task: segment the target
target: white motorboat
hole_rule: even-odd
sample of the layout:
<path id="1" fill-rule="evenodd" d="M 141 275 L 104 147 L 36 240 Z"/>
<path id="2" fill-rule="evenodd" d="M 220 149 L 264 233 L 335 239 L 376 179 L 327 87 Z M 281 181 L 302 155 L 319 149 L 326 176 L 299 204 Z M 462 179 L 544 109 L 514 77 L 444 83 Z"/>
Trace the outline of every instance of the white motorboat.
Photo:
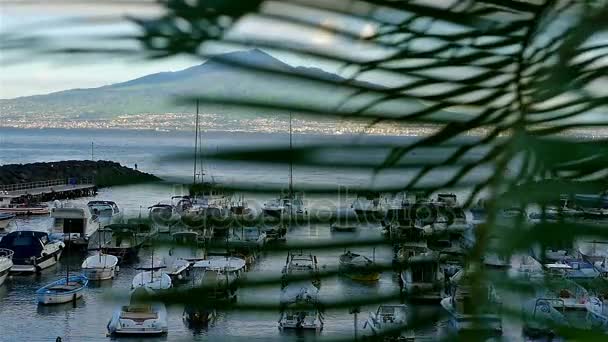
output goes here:
<path id="1" fill-rule="evenodd" d="M 67 276 L 45 286 L 36 291 L 38 304 L 48 305 L 53 304 L 60 304 L 73 302 L 82 297 L 88 284 L 88 279 L 83 275 L 75 275 L 69 276 L 69 270 Z"/>
<path id="2" fill-rule="evenodd" d="M 97 255 L 90 256 L 84 260 L 81 267 L 84 274 L 88 279 L 92 281 L 99 280 L 104 280 L 113 279 L 115 276 L 115 272 L 119 270 L 118 261 L 119 261 L 117 257 L 113 255 L 107 254 L 103 254 L 100 250 Z"/>
<path id="3" fill-rule="evenodd" d="M 208 300 L 209 299 L 220 299 L 235 300 L 236 298 L 238 288 L 235 284 L 239 277 L 237 273 L 228 271 L 227 269 L 215 268 L 208 268 L 203 270 L 202 276 L 200 279 L 200 288 L 204 288 Z"/>
<path id="4" fill-rule="evenodd" d="M 50 234 L 57 239 L 61 238 L 67 243 L 69 239 L 70 246 L 77 247 L 86 247 L 91 236 L 100 228 L 100 224 L 94 216 L 90 214 L 89 209 L 63 206 L 56 206 L 51 209 L 51 217 L 53 220 L 53 227 Z"/>
<path id="5" fill-rule="evenodd" d="M 562 277 L 551 279 L 546 279 L 540 283 L 541 287 L 538 292 L 538 297 L 547 298 L 556 298 L 556 300 L 551 302 L 554 308 L 558 309 L 563 306 L 568 310 L 585 310 L 586 305 L 589 300 L 589 295 L 587 290 L 576 282 Z"/>
<path id="6" fill-rule="evenodd" d="M 378 266 L 374 260 L 370 259 L 365 256 L 348 251 L 339 257 L 339 272 L 343 275 L 357 281 L 376 281 L 380 279 L 380 271 Z"/>
<path id="7" fill-rule="evenodd" d="M 13 262 L 12 260 L 14 253 L 12 250 L 4 248 L 0 248 L 0 286 L 2 285 L 8 276 L 11 268 L 13 267 Z"/>
<path id="8" fill-rule="evenodd" d="M 310 285 L 306 286 L 287 287 L 282 290 L 281 297 L 281 314 L 279 320 L 279 329 L 314 330 L 319 332 L 323 329 L 324 319 L 320 306 L 318 295 L 318 289 Z"/>
<path id="9" fill-rule="evenodd" d="M 555 327 L 567 327 L 569 324 L 564 315 L 565 307 L 560 299 L 552 298 L 538 298 L 527 302 L 522 306 L 523 322 L 523 331 L 526 336 L 536 339 L 546 337 L 550 339 L 556 335 Z M 554 304 L 551 303 L 559 303 L 563 304 L 560 308 L 556 309 Z"/>
<path id="10" fill-rule="evenodd" d="M 123 218 L 123 214 L 119 207 L 115 202 L 111 201 L 89 201 L 87 205 L 94 220 L 96 220 L 102 228 L 108 225 L 122 223 Z"/>
<path id="11" fill-rule="evenodd" d="M 148 288 L 152 290 L 166 290 L 172 287 L 172 281 L 169 275 L 162 270 L 166 267 L 164 266 L 155 266 L 151 267 L 139 267 L 135 269 L 144 271 L 136 274 L 132 281 L 132 289 L 135 289 L 139 287 L 144 287 Z"/>
<path id="12" fill-rule="evenodd" d="M 9 213 L 0 213 L 0 231 L 2 231 L 8 228 L 9 224 L 14 220 L 15 216 L 15 214 Z"/>
<path id="13" fill-rule="evenodd" d="M 148 217 L 153 228 L 159 232 L 157 233 L 169 233 L 172 227 L 178 222 L 180 217 L 176 210 L 174 206 L 167 204 L 162 204 L 158 203 L 148 208 L 149 210 Z"/>
<path id="14" fill-rule="evenodd" d="M 461 270 L 449 280 L 456 288 L 449 297 L 444 298 L 441 302 L 442 307 L 447 311 L 450 316 L 450 326 L 454 332 L 459 333 L 467 331 L 473 331 L 495 335 L 502 335 L 502 317 L 500 313 L 501 303 L 492 286 L 488 285 L 482 286 L 476 294 L 478 296 L 482 295 L 473 299 L 473 294 L 469 286 L 464 285 L 463 278 L 465 275 L 465 270 Z"/>
<path id="15" fill-rule="evenodd" d="M 144 295 L 150 295 L 154 292 L 147 288 L 140 287 L 132 292 L 130 304 L 122 307 L 115 311 L 107 326 L 108 333 L 111 335 L 161 335 L 168 333 L 167 313 L 165 305 L 161 303 L 142 301 L 138 300 L 140 293 Z"/>
<path id="16" fill-rule="evenodd" d="M 592 329 L 599 331 L 605 334 L 608 334 L 608 303 L 597 297 L 593 297 L 586 303 L 585 308 L 587 312 L 586 319 Z"/>
<path id="17" fill-rule="evenodd" d="M 246 261 L 243 259 L 235 257 L 212 256 L 207 259 L 198 261 L 194 264 L 194 268 L 197 268 L 205 270 L 222 270 L 226 272 L 231 273 L 238 277 L 245 271 L 246 265 Z"/>
<path id="18" fill-rule="evenodd" d="M 255 248 L 259 249 L 263 247 L 266 243 L 267 237 L 267 233 L 259 227 L 247 227 L 241 226 L 240 228 L 236 227 L 232 230 L 232 233 L 229 237 L 227 242 L 229 247 L 236 248 Z"/>
<path id="19" fill-rule="evenodd" d="M 9 272 L 26 273 L 31 273 L 38 272 L 51 266 L 55 265 L 60 258 L 65 245 L 62 241 L 51 241 L 47 232 L 31 231 L 15 231 L 8 234 L 0 240 L 0 247 L 14 251 L 13 260 L 14 265 Z"/>
<path id="20" fill-rule="evenodd" d="M 375 313 L 370 312 L 368 318 L 363 327 L 364 331 L 368 326 L 372 336 L 384 335 L 384 339 L 391 340 L 390 337 L 397 341 L 414 341 L 414 338 L 411 333 L 407 333 L 404 337 L 402 333 L 407 323 L 407 307 L 402 304 L 398 304 L 394 305 L 390 304 L 384 304 L 379 306 Z"/>

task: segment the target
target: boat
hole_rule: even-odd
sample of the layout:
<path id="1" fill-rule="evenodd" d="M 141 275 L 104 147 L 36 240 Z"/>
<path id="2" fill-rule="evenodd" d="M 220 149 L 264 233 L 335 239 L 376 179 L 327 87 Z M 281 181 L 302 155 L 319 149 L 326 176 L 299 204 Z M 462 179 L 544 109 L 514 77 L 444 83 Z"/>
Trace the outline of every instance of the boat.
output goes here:
<path id="1" fill-rule="evenodd" d="M 527 302 L 522 306 L 523 320 L 523 332 L 525 336 L 535 339 L 547 338 L 550 340 L 557 335 L 556 327 L 567 327 L 569 324 L 564 315 L 565 307 L 562 300 L 558 298 L 538 298 Z M 556 303 L 562 305 L 556 310 Z"/>
<path id="2" fill-rule="evenodd" d="M 172 287 L 172 281 L 168 274 L 162 271 L 166 266 L 154 266 L 150 267 L 137 267 L 136 270 L 144 271 L 135 275 L 133 279 L 131 288 L 135 289 L 139 287 L 144 287 L 148 288 L 152 290 L 166 290 Z"/>
<path id="3" fill-rule="evenodd" d="M 416 254 L 404 260 L 406 267 L 400 272 L 400 277 L 402 289 L 409 300 L 413 302 L 424 302 L 435 303 L 439 302 L 449 294 L 449 282 L 451 277 L 461 270 L 460 264 L 455 260 L 450 260 L 443 256 L 439 252 L 427 250 L 427 252 Z"/>
<path id="4" fill-rule="evenodd" d="M 360 220 L 374 220 L 378 221 L 384 218 L 385 212 L 382 203 L 380 194 L 376 192 L 367 192 L 365 193 L 358 194 L 351 207 L 354 211 L 357 216 Z"/>
<path id="5" fill-rule="evenodd" d="M 100 227 L 100 224 L 88 209 L 62 206 L 56 206 L 51 209 L 50 215 L 53 221 L 53 227 L 51 231 L 52 238 L 63 238 L 66 243 L 70 242 L 69 245 L 75 248 L 86 248 L 91 237 Z"/>
<path id="6" fill-rule="evenodd" d="M 165 305 L 161 303 L 145 301 L 139 300 L 140 296 L 147 296 L 155 294 L 151 289 L 141 287 L 134 290 L 131 295 L 130 304 L 122 307 L 115 311 L 107 326 L 108 334 L 113 335 L 162 335 L 168 333 L 167 313 Z"/>
<path id="7" fill-rule="evenodd" d="M 544 265 L 546 270 L 552 275 L 580 282 L 589 281 L 599 277 L 601 273 L 594 265 L 586 261 L 578 259 L 572 259 Z"/>
<path id="8" fill-rule="evenodd" d="M 101 227 L 112 224 L 122 223 L 123 218 L 123 214 L 119 207 L 115 202 L 111 201 L 89 201 L 87 205 L 93 218 L 98 222 Z"/>
<path id="9" fill-rule="evenodd" d="M 450 317 L 449 324 L 455 333 L 475 332 L 481 334 L 502 335 L 502 317 L 500 313 L 501 303 L 492 286 L 488 285 L 481 286 L 480 291 L 476 291 L 477 298 L 472 298 L 473 294 L 469 286 L 464 285 L 463 278 L 465 275 L 465 270 L 461 270 L 449 280 L 454 287 L 451 295 L 441 300 L 441 305 L 448 313 Z"/>
<path id="10" fill-rule="evenodd" d="M 209 324 L 215 322 L 217 315 L 217 313 L 215 309 L 204 306 L 187 304 L 186 303 L 182 317 L 183 320 L 186 325 L 191 328 L 204 328 L 209 326 Z"/>
<path id="11" fill-rule="evenodd" d="M 195 183 L 190 188 L 190 193 L 192 200 L 192 206 L 184 212 L 194 220 L 199 220 L 205 228 L 213 228 L 215 235 L 224 237 L 227 233 L 227 229 L 232 221 L 232 216 L 230 208 L 231 195 L 214 182 L 205 182 L 201 181 L 201 183 Z"/>
<path id="12" fill-rule="evenodd" d="M 282 289 L 281 296 L 281 310 L 280 317 L 278 321 L 278 326 L 280 330 L 290 329 L 301 330 L 312 330 L 319 332 L 323 329 L 324 319 L 320 303 L 318 297 L 318 288 L 311 286 L 304 286 L 290 287 L 292 286 Z"/>
<path id="13" fill-rule="evenodd" d="M 43 305 L 58 304 L 73 302 L 82 297 L 88 284 L 88 280 L 86 276 L 82 275 L 69 275 L 69 269 L 66 277 L 44 286 L 36 291 L 37 299 L 38 303 Z"/>
<path id="14" fill-rule="evenodd" d="M 590 298 L 587 290 L 579 284 L 571 280 L 561 277 L 551 278 L 540 280 L 538 279 L 540 287 L 537 292 L 537 297 L 548 298 L 555 298 L 560 301 L 551 301 L 551 304 L 558 309 L 563 306 L 567 310 L 585 310 L 585 307 Z"/>
<path id="15" fill-rule="evenodd" d="M 50 213 L 48 206 L 39 204 L 25 203 L 12 203 L 13 197 L 4 197 L 0 196 L 0 214 L 10 214 L 18 216 L 46 215 Z"/>
<path id="16" fill-rule="evenodd" d="M 396 341 L 413 342 L 415 339 L 411 332 L 402 333 L 407 324 L 407 307 L 402 304 L 384 304 L 379 306 L 375 313 L 370 312 L 368 318 L 364 324 L 363 329 L 369 328 L 371 331 L 371 338 L 379 335 L 383 336 L 382 340 L 387 341 Z"/>
<path id="17" fill-rule="evenodd" d="M 236 221 L 251 221 L 255 220 L 256 216 L 257 216 L 252 208 L 249 207 L 248 203 L 245 199 L 243 194 L 238 195 L 233 195 L 231 199 L 230 207 L 230 211 Z"/>
<path id="18" fill-rule="evenodd" d="M 227 247 L 235 249 L 260 249 L 264 247 L 266 243 L 267 239 L 267 234 L 264 230 L 259 227 L 246 227 L 242 226 L 239 228 L 237 227 L 233 228 L 232 233 L 228 238 L 227 243 Z"/>
<path id="19" fill-rule="evenodd" d="M 162 204 L 158 203 L 149 207 L 148 217 L 152 226 L 160 233 L 170 233 L 171 227 L 175 225 L 179 220 L 179 215 L 176 210 L 174 206 L 167 204 Z"/>
<path id="20" fill-rule="evenodd" d="M 246 265 L 246 261 L 240 258 L 229 256 L 212 256 L 207 259 L 195 262 L 194 267 L 199 269 L 206 270 L 223 270 L 229 273 L 234 274 L 237 278 L 240 277 L 243 272 L 245 272 Z"/>
<path id="21" fill-rule="evenodd" d="M 0 242 L 0 248 L 8 249 L 13 251 L 13 266 L 9 272 L 22 273 L 34 273 L 55 265 L 60 258 L 65 245 L 62 241 L 51 241 L 47 233 L 38 231 L 27 231 L 14 231 L 4 236 Z"/>
<path id="22" fill-rule="evenodd" d="M 207 295 L 209 299 L 222 299 L 235 300 L 237 292 L 236 282 L 245 270 L 246 265 L 246 261 L 240 258 L 233 257 L 213 256 L 206 260 L 197 261 L 194 265 L 194 268 L 203 272 L 200 285 L 204 287 Z"/>
<path id="23" fill-rule="evenodd" d="M 298 253 L 288 252 L 286 263 L 282 271 L 283 275 L 282 280 L 282 287 L 286 287 L 290 281 L 289 277 L 300 277 L 305 278 L 302 280 L 310 281 L 315 287 L 320 288 L 321 282 L 319 275 L 318 263 L 316 257 L 311 254 L 304 254 L 302 250 Z"/>
<path id="24" fill-rule="evenodd" d="M 199 232 L 188 230 L 175 232 L 171 234 L 174 244 L 169 251 L 169 255 L 163 257 L 163 264 L 166 266 L 165 273 L 169 275 L 174 283 L 182 281 L 186 281 L 190 279 L 191 271 L 196 261 L 204 260 L 206 256 Z"/>
<path id="25" fill-rule="evenodd" d="M 361 281 L 377 281 L 380 277 L 380 273 L 377 264 L 372 260 L 362 255 L 348 251 L 339 257 L 339 272 L 344 275 L 354 280 Z"/>
<path id="26" fill-rule="evenodd" d="M 293 219 L 294 220 L 302 219 L 308 215 L 308 212 L 304 204 L 303 193 L 298 192 L 291 195 L 282 195 L 277 198 L 264 203 L 262 210 L 264 220 L 276 221 L 289 220 Z"/>
<path id="27" fill-rule="evenodd" d="M 13 266 L 13 262 L 12 260 L 14 253 L 12 250 L 4 248 L 0 248 L 0 286 L 2 285 L 8 276 L 10 271 Z"/>
<path id="28" fill-rule="evenodd" d="M 0 213 L 0 231 L 7 229 L 9 225 L 14 219 L 16 215 L 11 213 Z"/>
<path id="29" fill-rule="evenodd" d="M 338 212 L 335 218 L 331 220 L 330 227 L 331 232 L 353 232 L 357 230 L 358 226 L 358 222 L 356 218 L 357 217 L 353 217 L 347 213 Z"/>
<path id="30" fill-rule="evenodd" d="M 184 196 L 179 195 L 175 196 L 171 196 L 171 206 L 173 207 L 173 211 L 175 211 L 177 215 L 183 215 L 192 205 L 192 201 L 190 197 L 191 196 Z"/>
<path id="31" fill-rule="evenodd" d="M 138 234 L 138 225 L 118 224 L 112 224 L 114 225 L 109 225 L 99 230 L 98 238 L 102 239 L 101 250 L 104 254 L 110 254 L 118 257 L 121 261 L 126 260 L 131 260 L 135 259 L 146 239 Z M 111 238 L 109 239 L 105 239 L 108 234 Z"/>
<path id="32" fill-rule="evenodd" d="M 608 335 L 608 306 L 605 301 L 597 297 L 591 297 L 585 306 L 586 312 L 586 321 L 588 322 L 591 329 L 601 332 Z"/>
<path id="33" fill-rule="evenodd" d="M 115 272 L 119 270 L 118 261 L 119 261 L 117 257 L 113 255 L 103 253 L 100 249 L 97 255 L 90 256 L 85 259 L 81 266 L 83 273 L 88 279 L 92 281 L 96 281 L 112 279 L 115 277 Z"/>

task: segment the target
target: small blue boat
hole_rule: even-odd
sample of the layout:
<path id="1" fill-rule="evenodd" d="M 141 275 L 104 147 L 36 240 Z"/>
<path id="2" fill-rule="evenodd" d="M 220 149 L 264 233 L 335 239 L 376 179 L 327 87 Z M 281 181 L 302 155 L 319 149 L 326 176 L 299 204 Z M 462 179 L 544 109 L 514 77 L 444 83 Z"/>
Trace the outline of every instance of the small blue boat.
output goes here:
<path id="1" fill-rule="evenodd" d="M 70 302 L 75 301 L 83 296 L 84 291 L 88 284 L 88 278 L 83 275 L 72 275 L 58 280 L 43 287 L 36 291 L 38 304 L 44 304 L 42 305 L 67 303 Z"/>

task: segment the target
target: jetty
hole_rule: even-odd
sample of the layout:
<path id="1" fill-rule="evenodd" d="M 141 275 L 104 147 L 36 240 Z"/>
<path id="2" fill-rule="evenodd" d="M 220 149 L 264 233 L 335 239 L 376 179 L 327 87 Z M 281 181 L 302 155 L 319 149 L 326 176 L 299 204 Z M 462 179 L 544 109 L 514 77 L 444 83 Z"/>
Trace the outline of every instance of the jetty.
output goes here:
<path id="1" fill-rule="evenodd" d="M 97 193 L 98 188 L 120 185 L 159 181 L 158 177 L 119 164 L 111 161 L 72 160 L 64 161 L 24 164 L 18 164 L 0 165 L 0 204 L 12 204 L 35 203 L 74 198 L 92 196 Z"/>
<path id="2" fill-rule="evenodd" d="M 97 192 L 97 187 L 92 177 L 78 178 L 73 178 L 55 179 L 51 180 L 12 184 L 4 185 L 0 185 L 0 197 L 4 200 L 10 203 L 33 203 L 81 197 L 94 196 Z"/>

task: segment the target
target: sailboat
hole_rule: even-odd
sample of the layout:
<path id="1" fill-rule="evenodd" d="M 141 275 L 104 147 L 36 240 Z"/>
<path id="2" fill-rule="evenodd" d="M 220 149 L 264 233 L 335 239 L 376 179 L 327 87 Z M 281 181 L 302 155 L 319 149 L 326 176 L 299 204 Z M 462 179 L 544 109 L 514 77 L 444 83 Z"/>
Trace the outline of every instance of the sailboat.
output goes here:
<path id="1" fill-rule="evenodd" d="M 37 299 L 38 303 L 43 305 L 54 304 L 59 304 L 63 303 L 74 302 L 83 296 L 84 291 L 88 284 L 88 278 L 82 274 L 76 275 L 70 275 L 69 263 L 67 267 L 66 277 L 44 286 L 36 291 Z"/>
<path id="2" fill-rule="evenodd" d="M 115 278 L 115 273 L 118 269 L 117 265 L 119 260 L 116 256 L 108 254 L 104 254 L 101 249 L 101 239 L 98 239 L 99 243 L 98 254 L 90 256 L 82 263 L 81 267 L 85 276 L 90 280 L 106 280 Z"/>
<path id="3" fill-rule="evenodd" d="M 151 267 L 139 267 L 135 269 L 143 271 L 135 275 L 132 281 L 132 289 L 136 289 L 140 287 L 148 288 L 152 290 L 166 290 L 172 287 L 172 282 L 171 278 L 167 273 L 162 271 L 167 266 L 154 266 L 154 256 L 152 252 L 151 263 Z"/>
<path id="4" fill-rule="evenodd" d="M 193 171 L 193 182 L 190 188 L 190 197 L 191 203 L 190 207 L 185 210 L 186 217 L 193 222 L 202 222 L 204 230 L 213 228 L 215 235 L 224 236 L 228 233 L 227 229 L 231 221 L 232 217 L 230 208 L 232 196 L 213 181 L 205 183 L 202 152 L 203 152 L 201 132 L 199 128 L 199 108 L 197 100 L 196 109 L 195 134 L 194 166 Z M 200 183 L 197 182 L 197 158 L 199 153 L 201 154 L 200 161 Z"/>
<path id="5" fill-rule="evenodd" d="M 293 164 L 290 159 L 289 168 L 289 187 L 287 195 L 282 195 L 277 198 L 265 203 L 262 209 L 262 211 L 266 220 L 276 220 L 281 221 L 286 218 L 290 221 L 296 221 L 303 218 L 308 215 L 308 212 L 304 205 L 303 196 L 302 192 L 295 193 L 293 189 Z M 293 146 L 292 135 L 292 116 L 290 113 L 289 128 L 289 148 L 291 152 Z"/>

